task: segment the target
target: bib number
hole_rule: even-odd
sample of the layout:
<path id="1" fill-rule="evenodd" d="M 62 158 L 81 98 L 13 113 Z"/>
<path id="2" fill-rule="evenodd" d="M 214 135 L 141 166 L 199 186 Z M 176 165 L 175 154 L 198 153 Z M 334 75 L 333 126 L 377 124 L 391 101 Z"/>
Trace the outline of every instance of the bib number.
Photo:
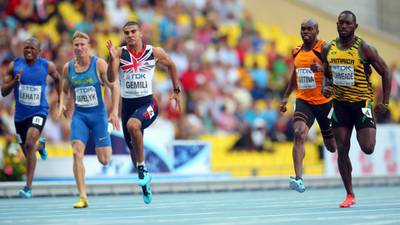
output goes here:
<path id="1" fill-rule="evenodd" d="M 81 87 L 75 88 L 75 95 L 76 99 L 75 102 L 77 106 L 82 107 L 93 107 L 99 105 L 96 91 L 95 87 L 91 86 L 87 87 Z"/>
<path id="2" fill-rule="evenodd" d="M 355 84 L 354 77 L 354 67 L 351 65 L 332 65 L 331 68 L 332 73 L 333 77 L 333 81 L 334 85 L 343 86 L 352 86 Z"/>
<path id="3" fill-rule="evenodd" d="M 298 89 L 312 89 L 316 87 L 315 77 L 313 71 L 309 68 L 298 68 L 296 69 L 297 77 L 297 83 Z"/>
<path id="4" fill-rule="evenodd" d="M 22 83 L 19 87 L 19 103 L 29 106 L 39 106 L 41 101 L 41 86 L 26 85 L 22 85 Z"/>
<path id="5" fill-rule="evenodd" d="M 43 125 L 43 118 L 38 116 L 34 116 L 32 120 L 32 124 L 35 124 L 41 126 Z"/>

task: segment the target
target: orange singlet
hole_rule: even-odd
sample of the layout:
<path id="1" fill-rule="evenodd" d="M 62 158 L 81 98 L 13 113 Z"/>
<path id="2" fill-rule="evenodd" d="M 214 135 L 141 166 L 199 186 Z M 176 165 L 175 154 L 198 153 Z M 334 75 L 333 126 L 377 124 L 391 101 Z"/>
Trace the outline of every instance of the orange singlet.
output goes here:
<path id="1" fill-rule="evenodd" d="M 310 68 L 314 61 L 322 65 L 322 57 L 321 52 L 325 42 L 318 39 L 313 49 L 307 52 L 303 51 L 303 46 L 299 46 L 293 49 L 292 52 L 294 59 L 295 75 L 296 87 L 296 98 L 301 99 L 306 101 L 310 104 L 315 105 L 323 104 L 331 101 L 331 98 L 325 98 L 322 93 L 322 88 L 324 75 L 323 72 L 313 72 Z"/>

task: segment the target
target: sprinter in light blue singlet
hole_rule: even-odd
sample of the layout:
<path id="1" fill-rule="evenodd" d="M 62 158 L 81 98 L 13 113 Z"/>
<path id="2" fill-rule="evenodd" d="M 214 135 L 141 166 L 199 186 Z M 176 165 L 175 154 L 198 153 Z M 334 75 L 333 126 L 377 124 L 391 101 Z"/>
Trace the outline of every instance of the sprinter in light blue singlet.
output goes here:
<path id="1" fill-rule="evenodd" d="M 24 47 L 23 51 L 24 57 L 16 59 L 10 63 L 1 88 L 2 96 L 6 96 L 13 91 L 15 100 L 15 125 L 18 141 L 22 148 L 27 161 L 27 166 L 26 175 L 27 179 L 25 187 L 19 191 L 20 196 L 24 198 L 29 198 L 33 195 L 31 190 L 33 177 L 36 164 L 36 151 L 38 150 L 43 161 L 48 157 L 44 146 L 45 142 L 43 138 L 40 139 L 38 145 L 36 145 L 46 121 L 49 107 L 46 97 L 46 81 L 49 74 L 52 77 L 55 83 L 58 95 L 60 93 L 59 80 L 59 75 L 53 62 L 47 61 L 46 59 L 39 57 L 40 51 L 40 43 L 35 38 L 29 38 L 24 43 Z"/>
<path id="2" fill-rule="evenodd" d="M 74 59 L 69 62 L 68 76 L 70 85 L 74 91 L 74 104 L 75 110 L 72 118 L 71 127 L 71 141 L 80 140 L 83 144 L 88 142 L 90 130 L 92 132 L 96 147 L 102 147 L 111 146 L 111 141 L 110 136 L 107 130 L 108 125 L 107 118 L 107 112 L 103 100 L 101 89 L 101 84 L 97 75 L 96 66 L 98 58 L 95 56 L 91 56 L 89 67 L 86 71 L 80 72 L 76 72 L 74 67 L 75 63 Z"/>
<path id="3" fill-rule="evenodd" d="M 88 207 L 88 202 L 85 184 L 83 158 L 86 145 L 91 133 L 94 139 L 97 157 L 101 164 L 107 165 L 111 157 L 111 140 L 108 130 L 107 111 L 102 97 L 101 84 L 104 84 L 111 89 L 112 97 L 112 108 L 109 117 L 109 119 L 115 128 L 119 129 L 118 111 L 119 95 L 118 88 L 116 82 L 112 83 L 108 82 L 107 77 L 107 63 L 102 59 L 89 54 L 89 38 L 87 34 L 78 31 L 74 33 L 72 42 L 74 51 L 74 59 L 64 65 L 62 85 L 63 88 L 59 111 L 59 117 L 63 112 L 67 118 L 71 107 L 65 108 L 65 104 L 72 107 L 72 102 L 65 101 L 70 99 L 68 96 L 72 93 L 74 102 L 74 111 L 71 124 L 71 140 L 73 151 L 73 170 L 77 185 L 80 195 L 80 199 L 72 206 L 75 208 L 84 208 Z"/>

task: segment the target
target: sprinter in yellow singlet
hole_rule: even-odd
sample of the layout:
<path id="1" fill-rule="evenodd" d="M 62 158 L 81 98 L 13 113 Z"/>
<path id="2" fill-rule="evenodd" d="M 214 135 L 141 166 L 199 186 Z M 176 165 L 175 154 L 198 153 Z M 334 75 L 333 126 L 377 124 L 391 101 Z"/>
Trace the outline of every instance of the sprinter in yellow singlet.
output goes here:
<path id="1" fill-rule="evenodd" d="M 327 79 L 323 93 L 327 96 L 333 95 L 333 104 L 332 123 L 334 130 L 334 135 L 337 143 L 338 151 L 338 166 L 347 194 L 346 198 L 339 206 L 345 208 L 349 207 L 355 203 L 355 196 L 352 187 L 352 168 L 349 156 L 351 134 L 354 126 L 357 133 L 357 137 L 361 150 L 366 154 L 372 154 L 374 150 L 376 136 L 375 113 L 381 113 L 388 110 L 391 77 L 387 65 L 379 55 L 376 49 L 354 34 L 358 26 L 354 13 L 350 11 L 344 11 L 339 14 L 337 25 L 337 29 L 339 37 L 324 47 L 322 52 L 324 63 L 324 73 Z M 374 100 L 374 95 L 369 77 L 371 73 L 370 64 L 375 69 L 382 78 L 383 96 L 382 102 L 376 105 L 374 112 L 372 108 Z"/>

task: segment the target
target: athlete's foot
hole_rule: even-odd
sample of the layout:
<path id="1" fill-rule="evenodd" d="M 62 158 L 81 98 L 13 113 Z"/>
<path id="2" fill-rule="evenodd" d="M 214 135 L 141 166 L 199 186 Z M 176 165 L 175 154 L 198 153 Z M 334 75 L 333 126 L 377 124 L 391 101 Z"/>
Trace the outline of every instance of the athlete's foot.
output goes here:
<path id="1" fill-rule="evenodd" d="M 346 197 L 346 199 L 338 206 L 341 208 L 348 208 L 352 206 L 350 205 L 354 205 L 356 202 L 355 196 L 354 196 L 350 194 L 349 193 Z"/>
<path id="2" fill-rule="evenodd" d="M 300 178 L 290 177 L 289 186 L 292 190 L 296 190 L 297 192 L 301 193 L 305 192 L 306 189 L 302 178 Z"/>
<path id="3" fill-rule="evenodd" d="M 46 139 L 44 137 L 40 137 L 39 140 L 39 146 L 38 151 L 42 160 L 46 160 L 48 156 L 48 154 L 46 148 Z"/>
<path id="4" fill-rule="evenodd" d="M 150 187 L 151 180 L 152 178 L 148 171 L 144 169 L 144 166 L 138 166 L 138 173 L 139 177 L 138 181 L 138 185 L 142 187 L 143 196 L 143 200 L 145 204 L 150 204 L 152 200 L 152 193 Z"/>
<path id="5" fill-rule="evenodd" d="M 74 203 L 73 207 L 76 208 L 87 208 L 88 206 L 88 201 L 87 197 L 81 196 L 79 200 L 78 201 Z"/>
<path id="6" fill-rule="evenodd" d="M 19 191 L 19 193 L 20 197 L 25 198 L 27 199 L 32 197 L 32 193 L 31 188 L 30 188 L 27 186 L 24 187 L 24 188 Z"/>

